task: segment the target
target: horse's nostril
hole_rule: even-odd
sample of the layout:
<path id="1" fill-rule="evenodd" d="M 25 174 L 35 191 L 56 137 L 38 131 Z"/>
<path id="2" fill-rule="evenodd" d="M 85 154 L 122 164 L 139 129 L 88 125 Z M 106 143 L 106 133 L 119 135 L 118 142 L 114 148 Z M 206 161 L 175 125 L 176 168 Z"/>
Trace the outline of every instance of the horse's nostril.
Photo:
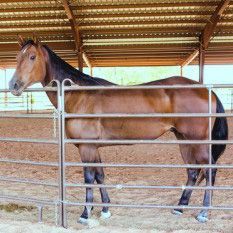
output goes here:
<path id="1" fill-rule="evenodd" d="M 19 87 L 17 83 L 15 83 L 13 88 L 16 90 L 18 90 Z"/>

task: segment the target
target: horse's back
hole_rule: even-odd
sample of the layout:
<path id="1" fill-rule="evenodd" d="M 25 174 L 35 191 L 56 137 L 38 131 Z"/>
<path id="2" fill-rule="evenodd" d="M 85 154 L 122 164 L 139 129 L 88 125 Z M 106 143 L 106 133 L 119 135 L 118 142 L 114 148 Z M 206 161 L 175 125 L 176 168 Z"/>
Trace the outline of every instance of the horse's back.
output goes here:
<path id="1" fill-rule="evenodd" d="M 195 81 L 181 76 L 173 76 L 171 77 L 163 79 L 157 80 L 155 80 L 150 82 L 139 84 L 142 85 L 188 85 L 197 84 L 199 83 Z"/>
<path id="2" fill-rule="evenodd" d="M 156 80 L 144 83 L 138 84 L 141 85 L 176 85 L 181 84 L 185 85 L 190 84 L 198 84 L 198 82 L 194 81 L 184 77 L 180 76 L 173 76 L 171 77 L 159 80 Z M 94 77 L 92 79 L 93 82 L 92 85 L 101 85 L 105 86 L 118 85 L 105 79 Z"/>

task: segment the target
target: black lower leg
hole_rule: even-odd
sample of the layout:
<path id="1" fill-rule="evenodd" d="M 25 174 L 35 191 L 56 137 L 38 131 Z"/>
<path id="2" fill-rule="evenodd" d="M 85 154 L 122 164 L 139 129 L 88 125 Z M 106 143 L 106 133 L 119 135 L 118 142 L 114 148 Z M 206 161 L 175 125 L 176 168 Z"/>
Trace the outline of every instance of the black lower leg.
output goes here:
<path id="1" fill-rule="evenodd" d="M 187 169 L 188 180 L 187 181 L 186 186 L 194 186 L 197 180 L 198 176 L 200 172 L 200 169 Z M 191 195 L 193 190 L 191 189 L 185 189 L 182 194 L 180 199 L 178 205 L 188 205 Z M 181 213 L 183 213 L 183 210 L 181 209 L 175 209 L 175 211 L 177 211 Z"/>
<path id="2" fill-rule="evenodd" d="M 213 186 L 214 186 L 217 170 L 218 169 L 212 169 L 211 176 L 211 182 L 210 179 L 210 174 L 209 176 L 210 170 L 208 169 L 207 168 L 205 176 L 206 178 L 206 186 L 212 185 Z M 210 206 L 211 204 L 213 191 L 211 190 L 206 190 L 205 193 L 203 201 L 203 206 L 206 207 Z M 207 218 L 208 216 L 208 211 L 209 210 L 205 209 L 203 210 L 199 213 L 198 217 L 201 221 L 201 217 Z"/>
<path id="3" fill-rule="evenodd" d="M 88 167 L 84 167 L 84 180 L 86 184 L 93 184 L 95 179 L 95 172 L 94 168 Z M 86 188 L 86 202 L 88 203 L 92 203 L 93 201 L 93 188 Z M 81 218 L 89 219 L 87 218 L 90 216 L 90 212 L 92 208 L 91 206 L 86 206 L 84 209 L 83 214 L 82 212 Z"/>
<path id="4" fill-rule="evenodd" d="M 95 178 L 97 183 L 100 184 L 104 184 L 104 173 L 103 168 L 99 167 L 100 168 L 96 168 Z M 107 192 L 106 188 L 100 188 L 100 192 L 102 201 L 104 203 L 110 203 L 110 199 Z M 105 213 L 108 212 L 109 207 L 103 207 L 102 211 Z"/>

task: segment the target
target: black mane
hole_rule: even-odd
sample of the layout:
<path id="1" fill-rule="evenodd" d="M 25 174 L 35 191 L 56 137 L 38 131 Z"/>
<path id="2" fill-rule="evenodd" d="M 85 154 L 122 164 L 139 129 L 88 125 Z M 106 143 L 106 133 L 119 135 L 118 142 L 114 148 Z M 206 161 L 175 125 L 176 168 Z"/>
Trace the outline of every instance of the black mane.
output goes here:
<path id="1" fill-rule="evenodd" d="M 53 68 L 57 81 L 58 79 L 61 83 L 63 79 L 69 79 L 76 83 L 80 85 L 87 86 L 108 85 L 115 85 L 115 84 L 103 79 L 99 78 L 95 78 L 89 75 L 83 73 L 73 67 L 62 59 L 55 53 L 46 45 L 42 45 L 46 50 L 48 52 L 51 64 L 52 69 Z M 31 45 L 37 46 L 37 45 L 33 40 L 29 39 L 30 40 L 25 41 L 21 49 L 30 44 Z"/>

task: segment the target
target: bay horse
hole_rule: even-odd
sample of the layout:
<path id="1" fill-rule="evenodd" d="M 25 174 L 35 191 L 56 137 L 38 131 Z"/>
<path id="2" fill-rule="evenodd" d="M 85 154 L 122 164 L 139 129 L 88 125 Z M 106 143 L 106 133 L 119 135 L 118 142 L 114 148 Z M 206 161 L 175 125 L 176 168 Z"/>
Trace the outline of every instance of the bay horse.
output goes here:
<path id="1" fill-rule="evenodd" d="M 192 89 L 162 89 L 147 90 L 143 89 L 137 90 L 121 90 L 117 91 L 113 90 L 78 91 L 69 91 L 65 96 L 65 112 L 70 113 L 88 114 L 102 113 L 208 113 L 208 90 L 204 88 Z M 66 134 L 68 138 L 75 139 L 156 139 L 168 131 L 173 131 L 178 140 L 207 140 L 209 135 L 208 118 L 205 117 L 195 118 L 190 117 L 166 118 L 151 118 L 141 119 L 137 118 L 121 119 L 110 118 L 80 119 L 66 119 Z M 44 86 L 48 85 L 52 80 L 57 80 L 60 82 L 68 78 L 78 85 L 83 86 L 106 86 L 115 84 L 100 78 L 94 78 L 77 70 L 56 55 L 47 45 L 43 45 L 38 41 L 29 39 L 27 40 L 20 38 L 19 41 L 21 48 L 17 56 L 17 68 L 9 84 L 9 88 L 12 94 L 18 96 L 29 86 L 35 83 L 40 82 Z M 179 144 L 182 157 L 185 164 L 209 164 L 209 145 L 198 144 Z M 214 185 L 217 169 L 212 169 L 212 180 L 209 176 L 209 169 L 187 168 L 187 186 L 194 186 L 198 179 L 205 179 L 207 186 Z M 79 150 L 82 162 L 89 163 L 100 163 L 101 159 L 97 148 L 107 145 L 85 144 L 74 144 Z M 228 139 L 228 125 L 225 117 L 216 117 L 212 129 L 212 140 L 224 140 Z M 95 180 L 98 184 L 104 184 L 104 172 L 102 167 L 84 167 L 84 180 L 86 184 L 94 184 Z M 188 85 L 197 84 L 197 82 L 178 76 L 142 84 L 145 85 Z M 178 204 L 180 208 L 173 210 L 173 214 L 183 214 L 182 206 L 188 205 L 192 193 L 192 189 L 184 189 Z M 212 145 L 212 162 L 214 165 L 225 149 L 225 144 Z M 224 109 L 222 104 L 216 95 L 212 92 L 212 104 L 211 108 L 213 113 L 224 113 Z M 92 208 L 88 205 L 84 209 L 79 220 L 82 223 L 87 222 L 90 216 Z M 208 219 L 208 210 L 203 208 L 197 216 L 197 220 L 205 223 Z M 212 195 L 210 190 L 205 190 L 203 202 L 203 207 L 208 207 L 210 203 Z M 100 188 L 101 197 L 103 203 L 111 203 L 106 188 Z M 93 189 L 89 187 L 86 190 L 86 203 L 93 203 Z M 47 92 L 48 97 L 54 106 L 57 107 L 57 102 L 56 93 Z M 101 211 L 102 218 L 109 218 L 111 214 L 107 205 Z"/>

